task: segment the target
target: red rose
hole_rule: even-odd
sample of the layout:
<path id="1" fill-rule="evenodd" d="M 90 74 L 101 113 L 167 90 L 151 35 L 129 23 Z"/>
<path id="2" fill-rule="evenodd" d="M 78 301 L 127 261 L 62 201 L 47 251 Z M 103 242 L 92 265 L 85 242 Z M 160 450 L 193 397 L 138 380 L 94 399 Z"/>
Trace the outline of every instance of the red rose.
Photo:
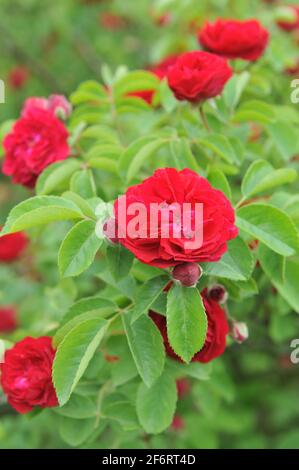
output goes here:
<path id="1" fill-rule="evenodd" d="M 4 357 L 4 361 L 1 365 L 1 383 L 4 393 L 6 394 L 8 403 L 17 411 L 23 414 L 31 411 L 36 406 L 43 408 L 58 406 L 58 402 L 52 380 L 52 365 L 55 355 L 55 351 L 52 346 L 50 337 L 45 337 L 35 338 L 28 337 L 14 345 L 12 349 L 6 351 Z"/>
<path id="2" fill-rule="evenodd" d="M 5 307 L 0 307 L 0 333 L 8 333 L 14 331 L 17 327 L 17 314 L 16 309 L 12 306 L 7 306 Z"/>
<path id="3" fill-rule="evenodd" d="M 267 45 L 269 37 L 268 31 L 262 27 L 260 23 L 256 20 L 248 20 L 244 21 L 234 20 L 225 20 L 219 19 L 214 23 L 207 23 L 199 33 L 198 37 L 199 41 L 204 48 L 209 51 L 231 59 L 242 59 L 252 61 L 257 60 L 263 53 Z"/>
<path id="4" fill-rule="evenodd" d="M 21 255 L 28 244 L 28 238 L 24 232 L 18 232 L 10 234 L 4 235 L 0 238 L 0 262 L 10 262 L 15 260 Z M 1 231 L 1 226 L 0 229 Z"/>
<path id="5" fill-rule="evenodd" d="M 225 350 L 226 344 L 226 337 L 229 332 L 229 327 L 224 310 L 219 305 L 217 302 L 207 297 L 206 288 L 201 294 L 208 320 L 208 329 L 206 339 L 203 348 L 192 357 L 192 362 L 196 362 L 207 363 L 219 356 L 222 355 Z M 160 331 L 163 338 L 165 349 L 168 356 L 181 362 L 183 362 L 178 355 L 174 352 L 169 343 L 167 334 L 166 317 L 151 311 L 150 312 L 150 316 Z"/>
<path id="6" fill-rule="evenodd" d="M 67 130 L 63 124 L 54 115 L 51 111 L 33 106 L 29 108 L 26 108 L 21 117 L 15 124 L 12 130 L 4 139 L 3 144 L 5 154 L 5 158 L 3 166 L 3 173 L 7 175 L 13 175 L 13 183 L 18 183 L 30 188 L 34 187 L 38 176 L 46 167 L 55 162 L 66 159 L 70 153 L 70 149 L 67 142 L 68 134 Z"/>
<path id="7" fill-rule="evenodd" d="M 11 88 L 16 90 L 19 89 L 23 88 L 23 87 L 26 83 L 29 77 L 29 73 L 27 68 L 23 66 L 18 66 L 14 68 L 9 72 L 8 81 L 8 82 Z"/>
<path id="8" fill-rule="evenodd" d="M 147 70 L 151 72 L 161 80 L 166 76 L 169 68 L 174 65 L 178 57 L 178 55 L 170 55 L 154 66 L 153 66 Z M 141 91 L 136 91 L 129 93 L 129 96 L 133 96 L 138 97 L 142 99 L 151 105 L 153 100 L 153 98 L 155 91 L 153 90 L 145 90 Z"/>
<path id="9" fill-rule="evenodd" d="M 205 262 L 218 261 L 227 250 L 227 241 L 236 237 L 239 232 L 234 224 L 235 219 L 233 207 L 221 191 L 214 189 L 207 180 L 191 170 L 187 169 L 180 171 L 172 168 L 158 169 L 153 175 L 145 180 L 140 184 L 128 188 L 125 196 L 121 196 L 114 204 L 115 219 L 118 230 L 118 241 L 135 255 L 138 259 L 144 263 L 163 268 L 176 265 L 185 262 Z M 133 234 L 130 229 L 136 214 L 128 215 L 136 203 L 141 205 L 146 212 L 147 222 L 141 229 L 140 236 Z M 194 223 L 198 219 L 203 238 L 201 244 L 191 244 L 197 237 L 198 232 Z M 153 224 L 153 203 L 162 209 L 157 224 Z M 178 220 L 172 215 L 171 209 L 174 205 L 181 210 L 182 217 Z M 199 220 L 197 216 L 197 203 L 201 203 L 203 207 L 203 217 Z M 166 228 L 169 232 L 169 236 L 162 236 Z M 169 221 L 164 219 L 164 214 L 169 217 Z M 186 221 L 188 215 L 188 227 Z"/>
<path id="10" fill-rule="evenodd" d="M 278 24 L 279 28 L 287 32 L 290 32 L 298 28 L 299 28 L 299 6 L 291 5 L 287 7 L 290 11 L 290 12 L 294 17 L 292 21 L 278 20 L 277 22 L 277 26 Z"/>
<path id="11" fill-rule="evenodd" d="M 194 103 L 198 103 L 202 101 L 219 95 L 222 91 L 226 83 L 232 77 L 232 71 L 228 65 L 226 60 L 216 55 L 201 51 L 183 53 L 176 61 L 175 65 L 170 67 L 167 73 L 167 77 L 169 86 L 178 100 L 186 100 Z"/>

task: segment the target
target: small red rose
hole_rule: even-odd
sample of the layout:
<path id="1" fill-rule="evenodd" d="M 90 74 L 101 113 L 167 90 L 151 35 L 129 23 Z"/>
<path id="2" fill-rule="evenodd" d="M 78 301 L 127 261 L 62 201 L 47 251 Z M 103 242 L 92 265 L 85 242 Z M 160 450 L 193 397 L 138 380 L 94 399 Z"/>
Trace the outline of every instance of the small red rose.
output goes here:
<path id="1" fill-rule="evenodd" d="M 199 103 L 204 100 L 215 97 L 221 93 L 226 83 L 232 76 L 232 71 L 225 59 L 216 55 L 201 51 L 186 52 L 178 58 L 173 66 L 168 69 L 167 76 L 169 86 L 178 100 L 186 100 L 195 103 Z"/>
<path id="2" fill-rule="evenodd" d="M 22 89 L 28 80 L 29 78 L 29 73 L 28 69 L 24 66 L 17 66 L 10 70 L 8 77 L 8 83 L 11 88 L 15 90 Z"/>
<path id="3" fill-rule="evenodd" d="M 230 59 L 242 59 L 250 61 L 256 61 L 263 54 L 269 39 L 269 32 L 256 20 L 248 20 L 244 21 L 236 20 L 225 20 L 219 19 L 213 23 L 206 23 L 199 33 L 198 38 L 201 45 L 207 50 Z"/>
<path id="4" fill-rule="evenodd" d="M 4 307 L 0 307 L 0 333 L 9 333 L 13 331 L 17 328 L 18 324 L 17 317 L 17 313 L 16 309 L 12 306 L 6 306 Z"/>
<path id="5" fill-rule="evenodd" d="M 1 376 L 1 384 L 9 404 L 17 411 L 22 414 L 30 412 L 35 407 L 45 408 L 58 406 L 58 402 L 55 390 L 52 381 L 52 366 L 55 355 L 55 350 L 53 349 L 50 337 L 43 337 L 35 338 L 28 337 L 14 345 L 11 349 L 6 351 L 4 357 L 4 362 L 0 364 Z"/>
<path id="6" fill-rule="evenodd" d="M 220 307 L 218 303 L 207 296 L 207 290 L 205 289 L 201 294 L 208 320 L 208 327 L 206 339 L 203 348 L 192 357 L 192 362 L 196 362 L 207 363 L 219 356 L 222 355 L 226 347 L 226 337 L 229 332 L 229 327 L 226 316 L 225 311 Z M 168 356 L 178 361 L 182 362 L 180 358 L 173 350 L 169 343 L 167 333 L 166 317 L 151 311 L 150 316 L 160 331 L 163 338 L 165 349 Z"/>
<path id="7" fill-rule="evenodd" d="M 67 142 L 68 136 L 68 131 L 62 122 L 49 110 L 34 106 L 27 105 L 23 111 L 21 118 L 15 123 L 12 130 L 5 138 L 3 142 L 5 157 L 2 170 L 5 175 L 12 176 L 13 183 L 21 184 L 29 188 L 33 188 L 39 175 L 46 167 L 55 162 L 66 159 L 70 154 L 70 149 Z"/>
<path id="8" fill-rule="evenodd" d="M 28 238 L 24 232 L 17 232 L 11 234 L 3 235 L 0 239 L 0 262 L 8 263 L 14 261 L 19 258 L 27 246 L 29 242 Z M 1 226 L 0 231 L 1 233 Z"/>
<path id="9" fill-rule="evenodd" d="M 117 230 L 118 241 L 135 255 L 141 262 L 162 268 L 173 266 L 186 262 L 204 262 L 219 261 L 227 249 L 227 242 L 237 236 L 238 230 L 235 225 L 235 219 L 234 210 L 229 201 L 222 192 L 213 188 L 207 180 L 191 170 L 187 169 L 180 171 L 172 168 L 158 169 L 153 175 L 137 185 L 129 188 L 124 196 L 119 197 L 114 206 L 114 213 Z M 146 220 L 143 226 L 138 227 L 137 234 L 130 232 L 136 216 L 135 210 L 136 204 L 142 207 Z M 153 206 L 159 209 L 160 215 L 154 224 L 154 213 Z M 202 234 L 201 243 L 196 243 L 199 230 Z M 203 212 L 198 218 L 198 208 L 202 204 Z M 172 211 L 182 213 L 178 219 Z M 196 230 L 196 220 L 199 224 L 198 231 Z M 186 219 L 190 219 L 187 225 Z"/>

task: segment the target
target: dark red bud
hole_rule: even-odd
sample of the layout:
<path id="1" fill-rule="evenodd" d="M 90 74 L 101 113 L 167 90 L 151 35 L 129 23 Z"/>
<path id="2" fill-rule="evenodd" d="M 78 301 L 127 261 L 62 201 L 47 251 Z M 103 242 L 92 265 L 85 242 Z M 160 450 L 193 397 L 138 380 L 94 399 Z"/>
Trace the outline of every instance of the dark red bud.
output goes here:
<path id="1" fill-rule="evenodd" d="M 214 284 L 208 291 L 208 296 L 210 299 L 215 301 L 219 303 L 225 303 L 227 299 L 227 292 L 225 288 L 220 284 Z"/>
<path id="2" fill-rule="evenodd" d="M 178 265 L 173 269 L 172 274 L 173 279 L 174 279 L 180 282 L 183 286 L 190 287 L 195 286 L 202 274 L 202 270 L 198 264 L 194 263 L 185 263 Z"/>

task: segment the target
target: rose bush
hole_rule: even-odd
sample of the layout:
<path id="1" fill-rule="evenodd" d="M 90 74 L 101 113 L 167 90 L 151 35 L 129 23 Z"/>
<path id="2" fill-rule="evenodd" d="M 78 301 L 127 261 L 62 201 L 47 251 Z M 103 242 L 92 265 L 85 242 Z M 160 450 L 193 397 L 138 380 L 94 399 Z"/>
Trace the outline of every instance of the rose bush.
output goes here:
<path id="1" fill-rule="evenodd" d="M 35 62 L 13 110 L 3 106 L 6 117 L 20 116 L 16 122 L 5 121 L 1 127 L 3 170 L 0 185 L 1 211 L 0 260 L 1 303 L 0 314 L 0 351 L 5 350 L 1 367 L 1 447 L 45 446 L 62 447 L 130 448 L 287 447 L 297 441 L 296 367 L 290 362 L 290 345 L 298 330 L 298 180 L 298 108 L 289 100 L 292 89 L 285 71 L 297 61 L 296 29 L 289 35 L 276 24 L 283 12 L 263 2 L 236 2 L 233 8 L 214 3 L 212 10 L 197 2 L 153 2 L 142 1 L 125 4 L 117 0 L 110 12 L 106 2 L 80 2 L 80 13 L 73 15 L 86 34 L 76 35 L 67 60 L 58 59 L 62 41 L 59 27 L 41 39 L 43 51 L 53 71 L 59 62 L 65 73 L 54 78 L 64 83 L 70 96 L 52 95 L 62 88 L 53 83 L 53 76 L 43 70 L 44 98 L 30 78 L 41 69 Z M 202 245 L 190 248 L 196 226 L 195 203 L 202 204 Z M 158 222 L 153 228 L 140 222 L 141 212 L 149 220 L 151 204 L 159 204 Z M 111 13 L 122 19 L 120 28 L 113 23 L 113 33 L 101 28 L 103 17 L 111 21 Z M 191 226 L 171 209 L 182 208 L 187 204 Z M 205 31 L 206 52 L 198 50 L 197 31 Z M 166 15 L 170 20 L 158 26 L 155 19 Z M 96 31 L 83 29 L 88 17 Z M 160 237 L 164 227 L 170 228 L 170 237 Z M 44 7 L 36 4 L 36 9 L 46 19 Z M 96 53 L 85 40 L 93 37 Z M 210 13 L 220 21 L 210 25 Z M 257 16 L 256 22 L 239 21 Z M 157 230 L 151 239 L 149 227 Z M 110 64 L 99 67 L 99 59 Z"/>

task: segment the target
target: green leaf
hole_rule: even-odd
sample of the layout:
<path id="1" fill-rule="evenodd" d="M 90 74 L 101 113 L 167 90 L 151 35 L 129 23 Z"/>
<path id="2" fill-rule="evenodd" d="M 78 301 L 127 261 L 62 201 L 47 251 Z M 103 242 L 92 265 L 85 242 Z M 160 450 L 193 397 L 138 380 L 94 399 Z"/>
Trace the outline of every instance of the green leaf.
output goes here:
<path id="1" fill-rule="evenodd" d="M 53 409 L 57 414 L 70 418 L 77 419 L 85 419 L 95 417 L 97 412 L 96 404 L 91 398 L 87 397 L 83 397 L 76 394 L 73 394 L 71 398 L 65 406 L 61 407 L 57 407 Z"/>
<path id="2" fill-rule="evenodd" d="M 38 196 L 27 199 L 19 204 L 11 210 L 1 234 L 10 233 L 49 223 L 54 221 L 78 219 L 83 218 L 83 215 L 78 206 L 71 201 L 57 196 Z"/>
<path id="3" fill-rule="evenodd" d="M 256 100 L 251 100 L 253 101 L 248 101 L 240 106 L 237 111 L 232 118 L 232 122 L 236 123 L 249 122 L 257 122 L 263 124 L 268 124 L 274 122 L 276 119 L 276 114 L 274 108 L 270 105 L 264 102 Z"/>
<path id="4" fill-rule="evenodd" d="M 100 343 L 104 335 L 109 324 L 103 318 L 97 319 L 90 319 L 74 327 L 65 337 L 58 347 L 53 364 L 53 382 L 60 405 L 61 406 L 67 403 L 72 393 L 80 379 L 84 373 L 89 363 Z"/>
<path id="5" fill-rule="evenodd" d="M 140 423 L 147 433 L 152 434 L 157 434 L 168 428 L 172 422 L 176 407 L 177 397 L 177 393 L 175 381 L 169 374 L 165 373 L 149 388 L 145 384 L 141 384 L 138 389 L 136 405 L 137 415 Z"/>
<path id="6" fill-rule="evenodd" d="M 285 266 L 284 281 L 274 278 L 271 277 L 272 273 L 267 271 L 268 267 L 265 263 L 261 265 L 265 271 L 268 277 L 269 277 L 281 296 L 282 296 L 289 305 L 293 308 L 295 312 L 299 313 L 299 291 L 298 287 L 299 271 L 299 259 L 298 258 L 294 259 L 286 259 Z"/>
<path id="7" fill-rule="evenodd" d="M 77 159 L 69 158 L 68 160 L 56 162 L 49 166 L 42 172 L 37 181 L 36 186 L 36 194 L 41 195 L 46 195 L 62 187 L 65 188 L 67 185 L 73 173 L 80 168 L 81 162 Z"/>
<path id="8" fill-rule="evenodd" d="M 199 166 L 190 148 L 189 143 L 187 139 L 179 139 L 170 141 L 170 147 L 172 156 L 174 161 L 174 165 L 178 170 L 182 170 L 186 168 L 189 168 L 195 172 L 199 172 L 200 170 Z"/>
<path id="9" fill-rule="evenodd" d="M 275 253 L 264 245 L 265 244 L 260 243 L 258 249 L 258 259 L 264 271 L 271 280 L 282 283 L 284 282 L 285 274 L 285 258 L 279 254 Z"/>
<path id="10" fill-rule="evenodd" d="M 206 263 L 201 266 L 205 274 L 207 275 L 226 278 L 233 280 L 247 280 L 251 275 L 254 265 L 254 261 L 253 256 L 245 242 L 239 237 L 238 237 L 228 242 L 228 251 L 224 254 L 219 262 Z"/>
<path id="11" fill-rule="evenodd" d="M 160 333 L 152 320 L 146 315 L 142 316 L 131 325 L 131 316 L 127 313 L 122 315 L 123 322 L 129 346 L 139 374 L 146 385 L 151 386 L 163 372 L 165 359 L 165 354 L 163 341 Z"/>
<path id="12" fill-rule="evenodd" d="M 242 193 L 246 198 L 251 197 L 256 194 L 273 188 L 274 187 L 295 181 L 297 176 L 297 172 L 293 169 L 281 169 L 275 170 L 267 161 L 263 160 L 257 160 L 251 164 L 246 173 L 243 179 L 242 184 Z"/>
<path id="13" fill-rule="evenodd" d="M 208 179 L 212 186 L 217 189 L 221 191 L 225 194 L 228 199 L 231 199 L 232 196 L 230 186 L 226 177 L 224 173 L 219 169 L 215 167 L 214 167 L 209 170 L 208 177 Z"/>
<path id="14" fill-rule="evenodd" d="M 169 342 L 175 353 L 181 357 L 185 362 L 189 363 L 194 355 L 203 347 L 206 338 L 207 330 L 207 318 L 200 294 L 196 288 L 188 288 L 175 284 L 168 293 L 167 300 L 167 333 Z"/>
<path id="15" fill-rule="evenodd" d="M 58 425 L 59 433 L 62 439 L 68 444 L 73 447 L 76 447 L 81 445 L 88 439 L 90 435 L 94 433 L 96 424 L 96 418 L 85 419 L 80 421 L 80 423 L 75 419 L 68 418 L 63 416 L 59 417 Z"/>
<path id="16" fill-rule="evenodd" d="M 258 204 L 252 204 L 242 207 L 237 210 L 237 218 L 236 223 L 239 228 L 253 237 L 259 240 L 269 247 L 270 249 L 283 256 L 293 256 L 299 249 L 299 241 L 297 232 L 294 224 L 290 218 L 282 211 L 270 205 Z"/>
<path id="17" fill-rule="evenodd" d="M 238 159 L 235 153 L 234 149 L 229 140 L 226 136 L 219 134 L 209 134 L 209 136 L 203 139 L 199 139 L 199 144 L 213 151 L 217 155 L 224 159 L 227 163 L 238 163 Z"/>
<path id="18" fill-rule="evenodd" d="M 177 101 L 168 85 L 167 79 L 162 79 L 159 88 L 159 96 L 161 104 L 164 110 L 168 113 L 170 113 L 174 111 L 174 110 L 178 105 L 178 101 Z"/>
<path id="19" fill-rule="evenodd" d="M 149 135 L 145 136 L 143 136 L 132 142 L 122 153 L 119 160 L 119 169 L 120 173 L 124 176 L 126 176 L 126 172 L 131 162 L 131 161 L 140 150 L 146 145 L 152 142 L 157 140 L 157 136 Z"/>
<path id="20" fill-rule="evenodd" d="M 85 199 L 84 199 L 78 194 L 74 192 L 70 191 L 67 191 L 63 193 L 63 198 L 74 202 L 82 212 L 85 216 L 93 220 L 96 220 L 96 217 L 95 212 Z"/>
<path id="21" fill-rule="evenodd" d="M 246 87 L 248 83 L 250 78 L 250 74 L 246 71 L 239 74 L 235 74 L 229 81 L 226 85 L 224 89 L 223 96 L 225 102 L 228 107 L 232 110 L 237 106 L 239 102 L 243 92 Z"/>
<path id="22" fill-rule="evenodd" d="M 132 323 L 136 321 L 142 314 L 147 314 L 151 307 L 158 298 L 163 291 L 170 279 L 166 276 L 162 275 L 151 279 L 144 283 L 138 290 L 136 296 L 134 309 L 132 313 Z"/>
<path id="23" fill-rule="evenodd" d="M 58 264 L 60 273 L 62 277 L 77 276 L 88 268 L 91 264 L 102 242 L 97 236 L 95 232 L 96 224 L 92 221 L 84 220 L 75 225 L 68 233 L 62 243 L 58 255 Z"/>
<path id="24" fill-rule="evenodd" d="M 114 95 L 117 97 L 133 92 L 137 91 L 150 90 L 157 90 L 160 82 L 159 80 L 153 73 L 144 71 L 134 71 L 128 73 L 124 76 L 119 79 L 114 85 Z"/>
<path id="25" fill-rule="evenodd" d="M 111 273 L 114 279 L 117 280 L 121 279 L 129 274 L 134 260 L 134 255 L 130 251 L 125 248 L 119 243 L 111 245 L 109 245 L 107 247 L 106 253 L 108 266 Z"/>
<path id="26" fill-rule="evenodd" d="M 145 162 L 147 160 L 154 156 L 152 155 L 161 148 L 166 143 L 166 139 L 158 139 L 149 143 L 142 147 L 132 159 L 128 168 L 127 175 L 127 182 L 129 182 L 135 177 L 139 170 Z"/>
<path id="27" fill-rule="evenodd" d="M 91 158 L 88 162 L 88 163 L 91 168 L 100 169 L 108 172 L 114 174 L 118 174 L 118 165 L 116 161 L 110 159 L 110 158 L 101 157 L 97 157 L 95 158 Z"/>
<path id="28" fill-rule="evenodd" d="M 274 123 L 268 124 L 267 128 L 271 138 L 274 144 L 284 160 L 287 161 L 294 155 L 298 152 L 298 136 L 297 127 L 293 127 L 289 122 L 279 121 Z"/>
<path id="29" fill-rule="evenodd" d="M 92 172 L 92 170 L 87 169 L 81 170 L 74 173 L 71 179 L 70 183 L 70 187 L 71 191 L 86 199 L 94 197 L 97 195 L 96 190 L 95 184 Z"/>

